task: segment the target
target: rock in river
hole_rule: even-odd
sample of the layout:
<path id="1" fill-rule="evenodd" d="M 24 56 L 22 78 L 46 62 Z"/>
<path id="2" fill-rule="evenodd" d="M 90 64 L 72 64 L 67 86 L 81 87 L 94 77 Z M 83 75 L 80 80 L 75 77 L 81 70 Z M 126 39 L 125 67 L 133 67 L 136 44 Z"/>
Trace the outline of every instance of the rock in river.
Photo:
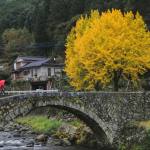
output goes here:
<path id="1" fill-rule="evenodd" d="M 26 144 L 26 147 L 34 147 L 34 142 L 35 141 L 31 140 Z"/>
<path id="2" fill-rule="evenodd" d="M 45 142 L 43 143 L 47 142 L 48 136 L 44 134 L 41 134 L 39 135 L 34 139 L 38 142 Z"/>
<path id="3" fill-rule="evenodd" d="M 5 141 L 5 145 L 10 146 L 22 146 L 23 144 L 21 141 L 17 140 L 10 140 L 6 142 Z"/>
<path id="4" fill-rule="evenodd" d="M 4 141 L 0 141 L 0 147 L 4 147 Z"/>

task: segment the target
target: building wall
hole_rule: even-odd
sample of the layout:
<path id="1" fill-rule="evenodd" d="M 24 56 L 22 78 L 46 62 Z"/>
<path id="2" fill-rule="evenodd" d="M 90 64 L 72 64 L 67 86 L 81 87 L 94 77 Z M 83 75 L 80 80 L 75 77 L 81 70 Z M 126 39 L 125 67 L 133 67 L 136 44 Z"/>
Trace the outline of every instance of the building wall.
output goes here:
<path id="1" fill-rule="evenodd" d="M 48 68 L 43 66 L 42 67 L 34 68 L 28 69 L 30 70 L 26 70 L 22 71 L 24 72 L 24 76 L 23 74 L 24 78 L 23 76 L 24 80 L 36 79 L 39 80 L 46 80 L 46 79 L 48 76 Z M 25 72 L 28 72 L 28 74 L 25 74 Z"/>
<path id="2" fill-rule="evenodd" d="M 14 70 L 16 70 L 20 68 L 21 67 L 22 67 L 28 63 L 26 62 L 25 62 L 21 59 L 17 59 L 14 64 Z"/>
<path id="3" fill-rule="evenodd" d="M 61 73 L 63 69 L 59 67 L 51 67 L 51 76 L 54 76 L 55 75 L 59 77 L 61 76 Z"/>
<path id="4" fill-rule="evenodd" d="M 60 77 L 61 76 L 62 68 L 58 67 L 54 67 L 40 66 L 42 67 L 37 67 L 24 70 L 21 72 L 17 74 L 14 74 L 13 76 L 13 80 L 37 80 L 44 81 L 48 79 L 48 77 L 56 76 Z"/>
<path id="5" fill-rule="evenodd" d="M 45 67 L 43 66 L 39 68 L 38 71 L 38 76 L 40 77 L 41 76 L 48 77 L 48 67 Z"/>

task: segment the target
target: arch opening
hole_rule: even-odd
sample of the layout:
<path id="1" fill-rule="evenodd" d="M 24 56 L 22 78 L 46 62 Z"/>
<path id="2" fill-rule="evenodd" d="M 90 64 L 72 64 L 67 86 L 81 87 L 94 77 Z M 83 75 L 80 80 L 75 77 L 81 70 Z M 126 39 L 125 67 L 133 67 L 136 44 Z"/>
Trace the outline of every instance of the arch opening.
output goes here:
<path id="1" fill-rule="evenodd" d="M 86 124 L 93 132 L 100 146 L 101 145 L 103 147 L 107 146 L 108 148 L 111 144 L 111 142 L 110 142 L 108 137 L 102 128 L 103 127 L 100 127 L 98 123 L 96 121 L 86 114 L 79 110 L 65 106 L 57 105 L 48 105 L 44 106 L 36 107 L 34 108 L 47 107 L 52 108 L 56 108 L 60 110 L 64 110 L 72 114 L 78 118 Z"/>

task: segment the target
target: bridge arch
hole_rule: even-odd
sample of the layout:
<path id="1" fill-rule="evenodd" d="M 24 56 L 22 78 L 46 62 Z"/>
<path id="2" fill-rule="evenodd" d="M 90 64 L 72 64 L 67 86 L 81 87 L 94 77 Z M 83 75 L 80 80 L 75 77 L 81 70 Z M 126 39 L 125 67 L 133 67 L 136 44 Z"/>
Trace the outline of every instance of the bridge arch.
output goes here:
<path id="1" fill-rule="evenodd" d="M 88 105 L 87 101 L 82 99 L 81 97 L 77 97 L 72 95 L 66 95 L 66 96 L 59 93 L 47 94 L 45 95 L 44 93 L 40 94 L 39 93 L 37 94 L 27 94 L 12 96 L 5 98 L 2 99 L 0 104 L 2 109 L 0 111 L 0 122 L 2 122 L 5 124 L 17 117 L 26 115 L 32 110 L 39 107 L 47 107 L 47 106 L 51 107 L 55 107 L 57 108 L 66 110 L 72 113 L 82 120 L 86 124 L 90 127 L 95 134 L 100 143 L 104 145 L 109 145 L 113 143 L 114 134 L 113 129 L 98 116 L 96 112 L 97 110 L 92 108 Z M 104 117 L 103 114 L 102 117 Z"/>

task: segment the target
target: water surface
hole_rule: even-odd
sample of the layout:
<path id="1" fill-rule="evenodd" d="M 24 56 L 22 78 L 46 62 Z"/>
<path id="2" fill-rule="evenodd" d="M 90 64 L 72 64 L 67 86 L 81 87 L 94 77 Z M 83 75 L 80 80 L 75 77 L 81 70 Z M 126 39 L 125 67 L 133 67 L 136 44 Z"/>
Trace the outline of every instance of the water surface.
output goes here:
<path id="1" fill-rule="evenodd" d="M 13 132 L 0 132 L 0 150 L 93 150 L 93 149 L 81 147 L 73 146 L 69 146 L 65 147 L 61 146 L 55 146 L 51 144 L 51 145 L 49 144 L 48 146 L 44 146 L 39 144 L 36 144 L 33 137 L 29 136 L 21 136 L 17 135 L 17 138 Z M 27 147 L 27 144 L 31 142 L 34 142 L 34 147 Z"/>

